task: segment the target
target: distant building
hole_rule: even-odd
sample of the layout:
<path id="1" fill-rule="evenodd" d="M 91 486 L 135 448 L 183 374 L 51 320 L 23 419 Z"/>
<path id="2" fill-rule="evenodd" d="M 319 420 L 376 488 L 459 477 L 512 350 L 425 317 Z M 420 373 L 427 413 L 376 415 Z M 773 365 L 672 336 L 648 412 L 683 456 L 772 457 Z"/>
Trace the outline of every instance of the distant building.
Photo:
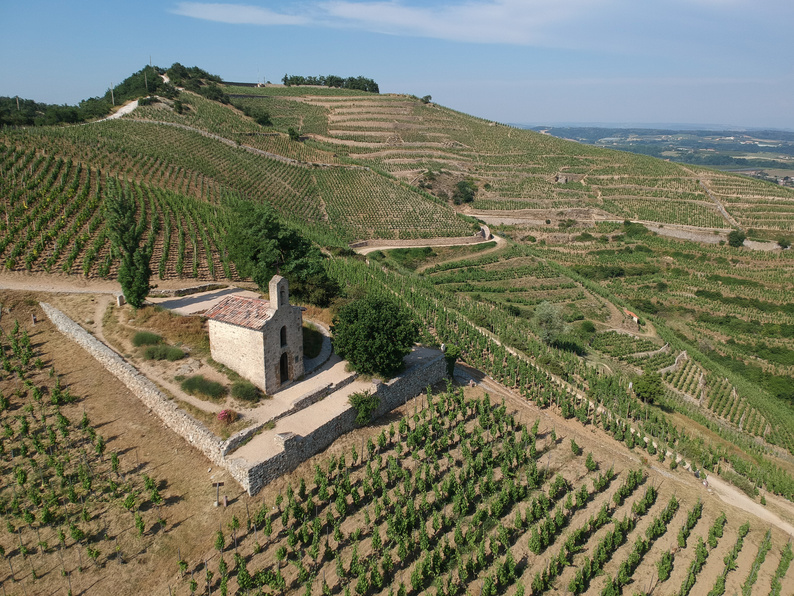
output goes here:
<path id="1" fill-rule="evenodd" d="M 303 354 L 302 313 L 301 307 L 290 305 L 287 279 L 277 275 L 272 278 L 269 284 L 269 301 L 231 295 L 204 313 L 209 320 L 209 334 L 211 355 L 214 360 L 230 368 L 269 394 L 273 394 L 293 380 L 302 376 L 304 371 Z"/>

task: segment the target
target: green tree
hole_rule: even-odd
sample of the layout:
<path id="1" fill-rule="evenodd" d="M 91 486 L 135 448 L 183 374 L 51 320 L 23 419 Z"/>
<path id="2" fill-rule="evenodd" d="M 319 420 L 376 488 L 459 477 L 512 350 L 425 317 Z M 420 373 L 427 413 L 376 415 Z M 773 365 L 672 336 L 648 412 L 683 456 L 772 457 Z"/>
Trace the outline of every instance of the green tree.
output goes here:
<path id="1" fill-rule="evenodd" d="M 733 247 L 739 247 L 743 246 L 746 236 L 742 231 L 738 230 L 732 230 L 728 235 L 728 244 Z"/>
<path id="2" fill-rule="evenodd" d="M 149 263 L 151 256 L 146 247 L 139 245 L 145 228 L 137 222 L 137 206 L 130 194 L 116 188 L 111 183 L 105 196 L 105 205 L 108 233 L 114 250 L 120 255 L 121 261 L 118 273 L 118 280 L 121 285 L 126 301 L 136 309 L 141 307 L 151 287 L 149 281 L 151 274 Z"/>
<path id="3" fill-rule="evenodd" d="M 639 399 L 646 403 L 654 403 L 655 400 L 663 395 L 663 385 L 661 375 L 657 372 L 646 370 L 641 377 L 635 381 L 633 386 L 635 394 Z"/>
<path id="4" fill-rule="evenodd" d="M 256 204 L 246 201 L 233 201 L 228 204 L 231 216 L 227 242 L 229 254 L 241 276 L 251 278 L 263 292 L 267 290 L 270 279 L 276 274 L 281 274 L 289 280 L 291 294 L 322 307 L 327 306 L 339 290 L 338 284 L 328 275 L 324 265 L 324 257 L 318 248 L 292 228 L 281 223 L 274 209 L 269 204 Z"/>
<path id="5" fill-rule="evenodd" d="M 340 356 L 349 361 L 353 368 L 362 374 L 377 374 L 390 377 L 401 369 L 403 357 L 409 353 L 413 344 L 419 337 L 419 329 L 409 312 L 398 305 L 393 299 L 381 296 L 369 295 L 364 298 L 352 302 L 344 306 L 333 320 L 332 330 L 335 349 Z"/>
<path id="6" fill-rule="evenodd" d="M 551 344 L 555 343 L 559 337 L 565 332 L 565 322 L 559 307 L 547 301 L 543 301 L 535 308 L 534 321 L 538 328 L 539 336 L 544 343 Z"/>
<path id="7" fill-rule="evenodd" d="M 459 205 L 463 203 L 468 203 L 473 201 L 477 192 L 477 187 L 474 181 L 467 179 L 458 182 L 455 187 L 452 197 L 454 204 Z"/>
<path id="8" fill-rule="evenodd" d="M 446 345 L 445 357 L 447 372 L 447 376 L 451 378 L 454 376 L 454 370 L 457 359 L 461 356 L 461 351 L 458 346 L 453 344 Z"/>

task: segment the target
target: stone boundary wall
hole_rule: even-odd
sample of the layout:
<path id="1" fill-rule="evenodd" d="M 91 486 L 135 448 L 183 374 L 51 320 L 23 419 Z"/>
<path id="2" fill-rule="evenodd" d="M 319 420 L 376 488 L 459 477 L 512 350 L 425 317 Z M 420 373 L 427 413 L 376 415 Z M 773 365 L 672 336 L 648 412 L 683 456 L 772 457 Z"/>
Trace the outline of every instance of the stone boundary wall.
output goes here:
<path id="1" fill-rule="evenodd" d="M 274 423 L 283 418 L 308 407 L 320 401 L 332 393 L 345 387 L 354 381 L 357 375 L 353 374 L 336 384 L 330 383 L 318 389 L 308 393 L 298 398 L 293 401 L 290 408 L 271 418 L 240 431 L 225 441 L 221 447 L 221 453 L 224 457 L 235 450 L 248 439 L 258 432 L 267 424 Z"/>
<path id="2" fill-rule="evenodd" d="M 321 388 L 305 394 L 292 402 L 290 410 L 279 415 L 279 418 L 310 406 L 318 402 L 329 395 L 351 384 L 357 378 L 357 374 L 351 374 L 337 384 L 331 383 Z"/>
<path id="3" fill-rule="evenodd" d="M 208 291 L 223 289 L 229 287 L 229 284 L 221 283 L 207 283 L 180 289 L 159 289 L 151 290 L 148 295 L 152 297 L 180 297 Z"/>
<path id="4" fill-rule="evenodd" d="M 224 457 L 234 448 L 261 429 L 266 423 L 245 429 L 224 442 L 199 421 L 181 409 L 147 378 L 115 352 L 59 310 L 42 301 L 41 307 L 59 331 L 82 347 L 117 378 L 171 429 L 203 453 L 210 461 L 227 469 L 250 495 L 254 495 L 269 482 L 294 469 L 305 460 L 326 448 L 342 435 L 355 429 L 356 412 L 350 405 L 337 416 L 305 436 L 291 434 L 279 436 L 284 450 L 265 461 L 250 465 L 245 460 Z M 373 417 L 380 417 L 417 395 L 446 376 L 446 362 L 441 352 L 437 356 L 415 365 L 387 383 L 372 383 L 372 390 L 380 396 L 382 402 Z M 339 383 L 294 400 L 290 413 L 306 407 L 352 382 L 354 374 Z"/>
<path id="5" fill-rule="evenodd" d="M 665 345 L 660 348 L 654 350 L 642 352 L 635 353 L 630 355 L 631 357 L 636 358 L 644 358 L 653 356 L 662 353 L 668 352 L 670 348 L 670 344 L 666 343 Z"/>
<path id="6" fill-rule="evenodd" d="M 254 495 L 266 485 L 278 477 L 295 469 L 299 464 L 328 447 L 340 436 L 355 429 L 356 411 L 350 406 L 335 418 L 318 427 L 305 436 L 290 434 L 282 437 L 283 451 L 267 460 L 254 465 L 248 468 L 246 478 L 241 478 L 239 463 L 235 465 L 236 470 L 229 469 L 250 495 Z M 381 403 L 373 417 L 380 417 L 414 397 L 446 376 L 446 363 L 443 354 L 439 355 L 422 364 L 418 364 L 399 376 L 386 383 L 373 383 L 373 390 L 381 397 Z"/>
<path id="7" fill-rule="evenodd" d="M 687 360 L 688 356 L 686 351 L 684 351 L 676 357 L 675 362 L 667 367 L 661 369 L 657 372 L 661 375 L 663 375 L 669 372 L 673 372 L 677 370 L 682 360 Z"/>
<path id="8" fill-rule="evenodd" d="M 378 239 L 364 240 L 351 243 L 348 246 L 353 249 L 357 248 L 368 247 L 378 248 L 378 247 L 401 248 L 426 247 L 427 246 L 435 247 L 461 245 L 481 243 L 485 241 L 493 238 L 488 227 L 484 225 L 480 231 L 470 236 L 454 237 L 444 237 L 417 239 Z"/>
<path id="9" fill-rule="evenodd" d="M 199 421 L 181 409 L 163 393 L 159 390 L 155 384 L 139 372 L 119 355 L 64 314 L 50 305 L 42 302 L 41 307 L 59 331 L 82 347 L 120 381 L 164 422 L 166 426 L 181 436 L 205 455 L 211 461 L 217 465 L 225 465 L 221 448 L 222 441 Z"/>

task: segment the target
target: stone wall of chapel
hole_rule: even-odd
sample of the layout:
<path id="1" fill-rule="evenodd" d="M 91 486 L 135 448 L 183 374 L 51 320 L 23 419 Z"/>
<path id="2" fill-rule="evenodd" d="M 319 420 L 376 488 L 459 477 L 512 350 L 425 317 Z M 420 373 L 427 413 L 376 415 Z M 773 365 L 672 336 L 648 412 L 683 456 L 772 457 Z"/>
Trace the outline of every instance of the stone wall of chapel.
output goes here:
<path id="1" fill-rule="evenodd" d="M 266 392 L 265 357 L 266 350 L 263 344 L 263 337 L 261 332 L 209 319 L 209 332 L 211 355 L 214 360 L 230 368 Z"/>
<path id="2" fill-rule="evenodd" d="M 289 374 L 290 380 L 294 380 L 302 376 L 304 371 L 303 358 L 302 312 L 300 307 L 288 305 L 276 310 L 266 323 L 264 329 L 264 362 L 263 366 L 265 382 L 265 392 L 272 395 L 281 387 L 280 370 L 280 360 L 283 353 L 287 353 Z M 281 329 L 286 326 L 287 331 L 286 336 L 286 346 L 281 346 Z"/>

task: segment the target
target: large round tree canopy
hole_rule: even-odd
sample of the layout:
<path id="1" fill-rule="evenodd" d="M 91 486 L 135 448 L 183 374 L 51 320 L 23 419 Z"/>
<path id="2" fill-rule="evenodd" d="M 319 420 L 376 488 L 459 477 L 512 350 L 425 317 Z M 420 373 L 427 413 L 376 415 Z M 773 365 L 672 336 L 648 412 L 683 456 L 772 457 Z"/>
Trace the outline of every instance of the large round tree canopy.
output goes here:
<path id="1" fill-rule="evenodd" d="M 387 377 L 392 376 L 400 370 L 403 364 L 402 360 L 410 351 L 419 334 L 417 325 L 408 311 L 397 304 L 393 299 L 371 295 L 350 303 L 342 308 L 333 321 L 332 331 L 335 351 L 343 358 L 349 361 L 354 369 L 359 373 L 381 375 Z"/>

